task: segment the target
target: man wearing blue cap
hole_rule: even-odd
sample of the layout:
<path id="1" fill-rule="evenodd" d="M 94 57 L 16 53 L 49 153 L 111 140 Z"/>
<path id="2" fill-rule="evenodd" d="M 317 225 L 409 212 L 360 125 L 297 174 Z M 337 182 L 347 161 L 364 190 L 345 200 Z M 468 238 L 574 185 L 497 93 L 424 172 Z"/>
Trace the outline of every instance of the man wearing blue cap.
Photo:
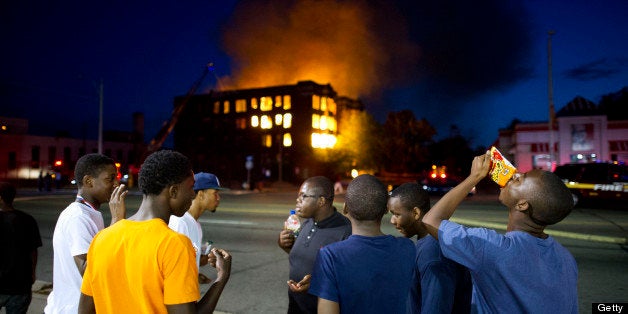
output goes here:
<path id="1" fill-rule="evenodd" d="M 169 222 L 169 227 L 173 230 L 186 235 L 192 242 L 196 255 L 197 267 L 203 266 L 208 263 L 209 248 L 202 246 L 202 240 L 203 234 L 201 226 L 197 219 L 206 211 L 215 212 L 220 202 L 219 190 L 228 190 L 220 186 L 220 182 L 214 174 L 201 172 L 194 175 L 195 182 L 193 188 L 196 194 L 189 209 L 183 216 L 179 217 L 171 215 Z M 212 281 L 199 271 L 199 283 L 206 284 Z"/>

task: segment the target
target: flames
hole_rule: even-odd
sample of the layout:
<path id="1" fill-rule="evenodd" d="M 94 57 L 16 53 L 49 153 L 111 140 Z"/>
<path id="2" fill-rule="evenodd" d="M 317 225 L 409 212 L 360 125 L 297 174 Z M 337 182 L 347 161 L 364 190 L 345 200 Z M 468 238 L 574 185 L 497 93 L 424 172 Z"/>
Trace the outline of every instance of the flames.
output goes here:
<path id="1" fill-rule="evenodd" d="M 418 54 L 418 47 L 409 41 L 402 25 L 403 19 L 390 7 L 376 7 L 363 1 L 322 1 L 306 0 L 293 2 L 283 1 L 247 1 L 237 6 L 233 16 L 225 28 L 223 42 L 226 51 L 233 61 L 231 77 L 221 79 L 221 88 L 238 89 L 288 84 L 293 84 L 301 80 L 311 80 L 321 84 L 331 83 L 335 90 L 343 95 L 356 98 L 361 96 L 377 94 L 383 88 L 406 74 L 402 71 L 415 61 Z"/>

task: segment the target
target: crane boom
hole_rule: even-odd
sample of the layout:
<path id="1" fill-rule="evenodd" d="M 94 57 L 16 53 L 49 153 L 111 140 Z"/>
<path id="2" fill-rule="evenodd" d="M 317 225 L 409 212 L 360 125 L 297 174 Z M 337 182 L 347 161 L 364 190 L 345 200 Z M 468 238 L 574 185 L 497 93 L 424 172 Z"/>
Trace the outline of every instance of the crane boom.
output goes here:
<path id="1" fill-rule="evenodd" d="M 209 62 L 204 70 L 202 74 L 194 83 L 187 93 L 185 97 L 182 101 L 175 105 L 171 114 L 170 118 L 163 123 L 161 128 L 153 139 L 149 143 L 147 150 L 147 155 L 160 149 L 164 142 L 168 136 L 172 131 L 178 120 L 180 114 L 188 101 L 195 92 L 209 72 L 213 70 L 213 63 Z"/>

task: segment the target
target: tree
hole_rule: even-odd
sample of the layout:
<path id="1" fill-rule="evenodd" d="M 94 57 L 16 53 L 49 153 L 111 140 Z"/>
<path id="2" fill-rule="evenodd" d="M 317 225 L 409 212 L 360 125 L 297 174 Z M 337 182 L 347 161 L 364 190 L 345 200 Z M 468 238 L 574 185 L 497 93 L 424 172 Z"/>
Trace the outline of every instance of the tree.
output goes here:
<path id="1" fill-rule="evenodd" d="M 477 153 L 469 147 L 469 141 L 458 132 L 455 131 L 460 129 L 455 125 L 452 125 L 451 129 L 452 131 L 450 137 L 444 139 L 432 144 L 429 150 L 431 154 L 431 158 L 432 163 L 447 167 L 449 173 L 453 175 L 463 177 L 468 175 L 473 158 Z"/>
<path id="2" fill-rule="evenodd" d="M 382 155 L 383 169 L 388 171 L 397 173 L 408 172 L 417 172 L 424 169 L 429 162 L 429 154 L 428 147 L 437 131 L 433 128 L 426 119 L 417 120 L 411 110 L 403 110 L 402 111 L 389 113 L 383 127 L 383 136 L 380 145 L 380 151 Z"/>
<path id="3" fill-rule="evenodd" d="M 382 133 L 379 131 L 381 127 L 369 113 L 365 111 L 355 110 L 346 110 L 338 123 L 339 127 L 336 145 L 332 150 L 316 150 L 317 159 L 323 161 L 328 171 L 330 176 L 341 175 L 348 175 L 352 169 L 372 171 L 376 168 L 379 161 L 376 153 L 379 140 L 378 135 Z"/>

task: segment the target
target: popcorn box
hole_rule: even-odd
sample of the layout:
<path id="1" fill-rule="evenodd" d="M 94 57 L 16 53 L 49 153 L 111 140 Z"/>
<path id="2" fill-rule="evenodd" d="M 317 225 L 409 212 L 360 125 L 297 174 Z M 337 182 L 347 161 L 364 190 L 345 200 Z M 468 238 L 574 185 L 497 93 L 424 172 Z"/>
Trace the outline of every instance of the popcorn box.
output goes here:
<path id="1" fill-rule="evenodd" d="M 491 147 L 490 151 L 491 155 L 491 164 L 489 174 L 492 180 L 497 183 L 500 187 L 504 187 L 515 173 L 516 173 L 517 169 L 505 158 L 503 156 L 496 147 Z"/>

